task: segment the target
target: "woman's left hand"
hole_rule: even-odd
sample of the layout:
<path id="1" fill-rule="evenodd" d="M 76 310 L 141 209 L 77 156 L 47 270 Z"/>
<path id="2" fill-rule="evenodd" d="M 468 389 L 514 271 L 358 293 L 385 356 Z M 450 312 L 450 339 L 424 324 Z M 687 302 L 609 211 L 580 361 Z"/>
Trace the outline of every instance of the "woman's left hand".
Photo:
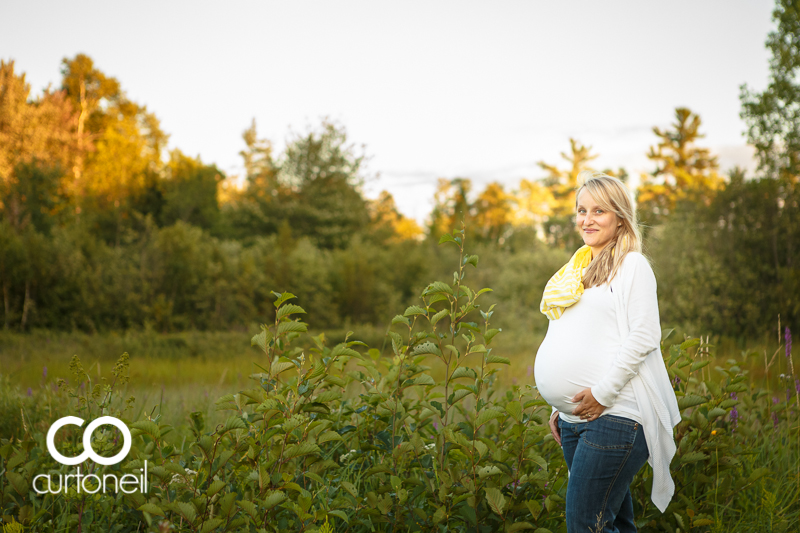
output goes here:
<path id="1" fill-rule="evenodd" d="M 578 406 L 573 410 L 572 414 L 586 420 L 594 420 L 598 418 L 606 408 L 595 399 L 590 388 L 586 388 L 575 395 L 572 399 L 573 402 L 580 402 Z"/>

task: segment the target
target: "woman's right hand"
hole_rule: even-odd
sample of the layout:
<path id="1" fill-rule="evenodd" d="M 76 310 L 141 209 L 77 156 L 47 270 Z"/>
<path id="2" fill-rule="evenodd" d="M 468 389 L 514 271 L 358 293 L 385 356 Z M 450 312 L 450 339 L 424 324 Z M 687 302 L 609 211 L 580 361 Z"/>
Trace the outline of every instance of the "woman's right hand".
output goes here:
<path id="1" fill-rule="evenodd" d="M 551 433 L 558 444 L 561 446 L 561 436 L 560 429 L 558 426 L 559 411 L 554 411 L 550 418 L 549 424 Z"/>

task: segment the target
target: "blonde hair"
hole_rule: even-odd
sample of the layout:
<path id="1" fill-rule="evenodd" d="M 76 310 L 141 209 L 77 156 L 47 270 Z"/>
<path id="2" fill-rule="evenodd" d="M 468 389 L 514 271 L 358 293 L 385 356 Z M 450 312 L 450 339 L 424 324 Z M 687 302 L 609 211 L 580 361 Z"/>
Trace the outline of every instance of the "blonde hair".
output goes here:
<path id="1" fill-rule="evenodd" d="M 578 196 L 585 189 L 593 198 L 602 209 L 616 214 L 621 225 L 617 227 L 613 238 L 591 262 L 583 278 L 584 287 L 588 288 L 611 281 L 618 271 L 627 253 L 633 251 L 641 253 L 642 249 L 642 241 L 637 219 L 636 206 L 631 193 L 627 186 L 617 178 L 595 171 L 583 171 L 577 177 L 578 188 L 576 192 L 576 210 Z"/>

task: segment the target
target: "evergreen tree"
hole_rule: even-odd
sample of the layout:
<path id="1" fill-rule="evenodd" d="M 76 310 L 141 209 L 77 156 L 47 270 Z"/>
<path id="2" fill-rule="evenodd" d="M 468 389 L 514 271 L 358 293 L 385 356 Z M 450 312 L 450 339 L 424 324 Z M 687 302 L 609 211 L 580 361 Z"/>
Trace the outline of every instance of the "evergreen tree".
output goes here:
<path id="1" fill-rule="evenodd" d="M 749 141 L 756 149 L 760 170 L 763 174 L 795 185 L 800 178 L 800 43 L 800 0 L 777 0 L 772 16 L 777 25 L 776 29 L 769 34 L 766 44 L 771 53 L 769 85 L 762 93 L 754 92 L 745 85 L 741 87 L 742 111 L 741 116 L 748 126 L 747 136 Z"/>

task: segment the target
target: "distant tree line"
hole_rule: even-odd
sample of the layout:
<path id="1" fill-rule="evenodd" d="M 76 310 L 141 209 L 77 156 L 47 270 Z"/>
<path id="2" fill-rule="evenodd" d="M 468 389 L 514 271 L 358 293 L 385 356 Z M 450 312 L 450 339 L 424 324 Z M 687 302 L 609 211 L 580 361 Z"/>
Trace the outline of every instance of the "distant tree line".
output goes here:
<path id="1" fill-rule="evenodd" d="M 271 316 L 271 290 L 295 292 L 320 327 L 386 322 L 398 307 L 410 302 L 432 276 L 451 276 L 444 266 L 450 261 L 436 245 L 439 235 L 467 223 L 468 238 L 482 250 L 487 284 L 500 289 L 493 296 L 533 329 L 545 329 L 547 321 L 538 315 L 538 300 L 547 277 L 582 243 L 574 228 L 574 195 L 578 173 L 592 167 L 593 149 L 572 138 L 562 165 L 540 161 L 543 176 L 523 179 L 512 190 L 495 181 L 476 193 L 469 177 L 440 178 L 424 229 L 398 212 L 392 196 L 384 190 L 375 201 L 363 197 L 366 151 L 350 142 L 342 125 L 324 119 L 319 126 L 295 135 L 280 154 L 258 134 L 255 121 L 243 132 L 244 187 L 213 165 L 166 147 L 168 138 L 154 113 L 129 99 L 118 80 L 103 73 L 87 55 L 63 59 L 61 86 L 36 96 L 13 62 L 0 61 L 0 280 L 4 329 L 48 328 L 94 330 L 151 326 L 164 330 L 238 328 Z M 800 265 L 798 259 L 800 152 L 800 12 L 790 0 L 778 0 L 767 46 L 771 53 L 769 86 L 760 93 L 741 87 L 742 115 L 759 161 L 758 175 L 748 176 L 737 168 L 722 176 L 716 157 L 700 145 L 702 123 L 698 114 L 679 106 L 669 128 L 652 128 L 657 139 L 647 154 L 655 169 L 642 177 L 636 192 L 640 215 L 646 226 L 646 252 L 653 260 L 658 278 L 663 321 L 736 336 L 756 335 L 772 325 L 779 313 L 790 324 L 800 313 Z M 627 181 L 625 169 L 602 169 Z"/>

